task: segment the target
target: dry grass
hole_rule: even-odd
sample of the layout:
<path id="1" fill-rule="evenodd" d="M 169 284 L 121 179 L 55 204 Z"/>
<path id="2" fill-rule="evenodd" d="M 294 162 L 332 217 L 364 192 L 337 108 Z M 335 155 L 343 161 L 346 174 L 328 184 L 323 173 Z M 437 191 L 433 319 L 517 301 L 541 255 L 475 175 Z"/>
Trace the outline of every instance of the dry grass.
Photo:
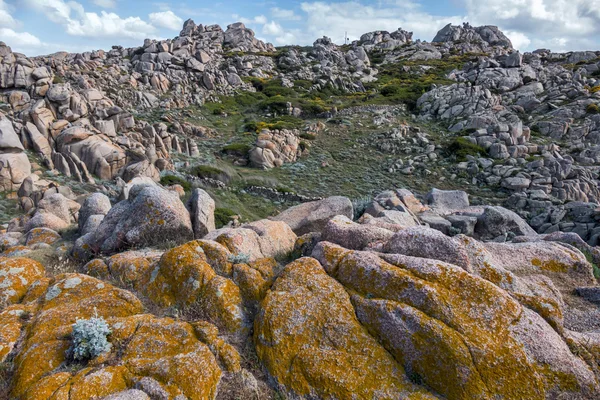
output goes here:
<path id="1" fill-rule="evenodd" d="M 52 277 L 65 273 L 76 273 L 80 272 L 80 267 L 79 263 L 69 257 L 57 255 L 54 247 L 50 247 L 48 248 L 35 250 L 27 254 L 26 257 L 39 262 L 45 267 L 47 276 Z"/>

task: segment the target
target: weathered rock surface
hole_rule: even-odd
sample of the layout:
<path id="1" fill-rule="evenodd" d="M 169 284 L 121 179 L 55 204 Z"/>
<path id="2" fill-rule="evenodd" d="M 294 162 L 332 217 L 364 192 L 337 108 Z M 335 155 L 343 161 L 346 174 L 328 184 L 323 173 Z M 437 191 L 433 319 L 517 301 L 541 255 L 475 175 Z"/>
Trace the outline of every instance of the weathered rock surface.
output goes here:
<path id="1" fill-rule="evenodd" d="M 321 231 L 330 219 L 338 215 L 344 216 L 348 218 L 353 218 L 353 207 L 351 201 L 347 198 L 339 196 L 334 196 L 323 200 L 305 203 L 292 207 L 281 213 L 272 219 L 278 221 L 284 221 L 298 235 L 302 235 L 311 232 Z"/>

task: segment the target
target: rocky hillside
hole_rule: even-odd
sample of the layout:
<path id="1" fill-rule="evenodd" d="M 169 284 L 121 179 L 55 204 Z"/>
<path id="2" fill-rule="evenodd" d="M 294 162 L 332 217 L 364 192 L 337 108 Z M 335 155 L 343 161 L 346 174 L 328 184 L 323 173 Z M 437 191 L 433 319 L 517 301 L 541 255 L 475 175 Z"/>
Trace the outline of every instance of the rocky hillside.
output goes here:
<path id="1" fill-rule="evenodd" d="M 340 46 L 323 37 L 309 47 L 272 47 L 239 22 L 226 27 L 197 25 L 189 19 L 176 39 L 160 41 L 146 40 L 142 46 L 76 54 L 61 53 L 29 58 L 0 43 L 0 279 L 0 398 L 15 399 L 492 399 L 600 399 L 600 188 L 600 52 L 552 53 L 549 49 L 521 54 L 497 27 L 445 26 L 430 43 L 413 39 L 411 31 L 371 32 L 349 45 Z"/>

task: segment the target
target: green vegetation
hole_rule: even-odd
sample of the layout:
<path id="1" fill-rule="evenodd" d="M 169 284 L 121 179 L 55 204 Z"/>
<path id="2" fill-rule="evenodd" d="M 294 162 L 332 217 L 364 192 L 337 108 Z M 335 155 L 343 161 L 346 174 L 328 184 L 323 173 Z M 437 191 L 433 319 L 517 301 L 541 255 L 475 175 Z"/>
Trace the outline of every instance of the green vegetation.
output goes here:
<path id="1" fill-rule="evenodd" d="M 215 224 L 217 228 L 221 228 L 226 225 L 231 221 L 231 217 L 237 215 L 235 212 L 227 208 L 216 208 L 214 212 L 215 222 Z"/>
<path id="2" fill-rule="evenodd" d="M 586 108 L 586 112 L 589 114 L 599 114 L 600 112 L 600 107 L 598 104 L 592 103 L 593 104 L 589 104 Z"/>
<path id="3" fill-rule="evenodd" d="M 468 155 L 476 157 L 482 155 L 486 154 L 486 150 L 482 147 L 478 145 L 473 143 L 465 137 L 455 137 L 447 148 L 448 153 L 451 155 L 455 155 L 458 161 L 466 161 Z"/>
<path id="4" fill-rule="evenodd" d="M 247 144 L 243 143 L 232 143 L 228 145 L 227 145 L 222 148 L 222 152 L 228 154 L 240 156 L 244 157 L 247 156 L 251 148 L 251 146 Z"/>
<path id="5" fill-rule="evenodd" d="M 190 173 L 200 178 L 207 179 L 212 179 L 221 181 L 226 183 L 230 181 L 230 176 L 224 171 L 218 168 L 208 165 L 197 165 L 191 169 Z"/>
<path id="6" fill-rule="evenodd" d="M 173 175 L 166 175 L 161 177 L 160 182 L 161 185 L 166 186 L 176 185 L 176 184 L 180 185 L 184 188 L 185 192 L 190 192 L 191 190 L 191 184 L 186 180 L 180 177 Z"/>

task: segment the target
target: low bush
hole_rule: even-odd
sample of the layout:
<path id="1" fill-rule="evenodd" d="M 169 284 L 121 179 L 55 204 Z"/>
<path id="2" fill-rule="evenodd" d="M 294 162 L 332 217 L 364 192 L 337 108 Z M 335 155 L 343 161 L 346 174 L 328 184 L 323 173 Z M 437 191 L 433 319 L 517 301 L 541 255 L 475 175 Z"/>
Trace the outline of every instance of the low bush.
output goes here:
<path id="1" fill-rule="evenodd" d="M 478 145 L 473 143 L 465 137 L 456 137 L 450 144 L 447 149 L 450 154 L 456 155 L 458 161 L 465 161 L 468 155 L 475 157 L 486 153 L 486 150 L 482 147 Z"/>
<path id="2" fill-rule="evenodd" d="M 593 104 L 589 104 L 586 108 L 586 112 L 589 114 L 599 114 L 600 112 L 600 107 L 598 104 L 592 103 Z"/>
<path id="3" fill-rule="evenodd" d="M 247 156 L 251 148 L 251 146 L 247 144 L 243 143 L 233 143 L 223 147 L 221 151 L 224 153 L 233 155 L 242 156 Z"/>
<path id="4" fill-rule="evenodd" d="M 184 188 L 185 192 L 190 192 L 191 190 L 191 184 L 186 180 L 180 177 L 173 175 L 166 175 L 161 177 L 160 182 L 161 185 L 166 186 L 176 185 L 176 184 L 180 185 Z"/>
<path id="5" fill-rule="evenodd" d="M 218 168 L 208 165 L 199 165 L 192 168 L 191 174 L 204 179 L 212 179 L 221 181 L 227 183 L 230 181 L 229 175 L 224 171 Z"/>
<path id="6" fill-rule="evenodd" d="M 72 345 L 68 351 L 70 357 L 75 361 L 87 361 L 95 358 L 105 352 L 110 351 L 112 345 L 108 342 L 107 338 L 111 331 L 106 321 L 102 318 L 93 317 L 89 319 L 78 319 L 73 326 L 73 330 L 71 335 Z"/>
<path id="7" fill-rule="evenodd" d="M 215 222 L 216 228 L 221 228 L 226 225 L 231 221 L 233 216 L 237 215 L 235 212 L 227 208 L 216 208 L 214 212 Z"/>

